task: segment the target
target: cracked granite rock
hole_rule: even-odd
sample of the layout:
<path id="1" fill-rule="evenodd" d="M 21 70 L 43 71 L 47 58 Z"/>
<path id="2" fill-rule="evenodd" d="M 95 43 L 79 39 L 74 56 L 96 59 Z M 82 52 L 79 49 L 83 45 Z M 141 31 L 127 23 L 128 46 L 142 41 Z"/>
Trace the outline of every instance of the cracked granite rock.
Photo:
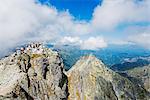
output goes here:
<path id="1" fill-rule="evenodd" d="M 66 100 L 68 96 L 67 87 L 67 77 L 64 73 L 63 63 L 58 53 L 51 50 L 42 46 L 41 44 L 35 44 L 37 43 L 29 45 L 28 46 L 19 50 L 18 50 L 13 54 L 7 57 L 0 60 L 0 100 Z"/>

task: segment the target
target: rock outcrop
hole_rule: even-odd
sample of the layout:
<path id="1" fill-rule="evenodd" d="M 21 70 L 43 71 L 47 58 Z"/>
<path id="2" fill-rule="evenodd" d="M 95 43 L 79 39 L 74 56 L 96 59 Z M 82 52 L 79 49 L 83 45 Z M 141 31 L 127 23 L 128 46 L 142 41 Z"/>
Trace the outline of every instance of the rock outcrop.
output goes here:
<path id="1" fill-rule="evenodd" d="M 37 43 L 33 44 L 31 44 L 24 48 L 19 49 L 13 54 L 7 57 L 0 60 L 0 100 L 66 100 L 68 96 L 67 87 L 67 76 L 62 72 L 64 71 L 63 67 L 63 63 L 58 53 L 51 50 L 43 47 L 41 44 Z"/>
<path id="2" fill-rule="evenodd" d="M 132 78 L 130 79 L 134 82 L 137 82 L 138 84 L 143 86 L 146 90 L 150 92 L 150 64 L 149 66 L 139 67 L 126 71 L 127 74 L 129 78 Z"/>
<path id="3" fill-rule="evenodd" d="M 68 87 L 70 95 L 68 96 L 69 100 L 147 100 L 149 99 L 149 95 L 147 91 L 141 87 L 133 83 L 128 79 L 109 69 L 99 60 L 93 56 L 91 55 L 89 56 L 85 56 L 80 59 L 67 73 L 68 79 Z"/>

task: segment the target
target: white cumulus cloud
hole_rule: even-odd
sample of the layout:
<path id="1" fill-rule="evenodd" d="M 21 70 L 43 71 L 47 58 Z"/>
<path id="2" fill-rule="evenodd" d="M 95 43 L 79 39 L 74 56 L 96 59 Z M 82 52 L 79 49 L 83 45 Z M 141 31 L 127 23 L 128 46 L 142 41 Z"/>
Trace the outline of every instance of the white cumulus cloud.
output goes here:
<path id="1" fill-rule="evenodd" d="M 107 44 L 105 40 L 103 39 L 105 38 L 99 37 L 92 37 L 88 38 L 88 39 L 83 41 L 81 45 L 81 49 L 93 50 L 97 50 L 101 48 L 107 47 Z"/>
<path id="2" fill-rule="evenodd" d="M 145 47 L 146 48 L 150 49 L 150 33 L 143 33 L 135 35 L 129 37 L 129 40 L 132 41 L 132 42 Z"/>
<path id="3" fill-rule="evenodd" d="M 92 22 L 94 29 L 101 30 L 110 30 L 114 28 L 122 23 L 126 23 L 141 22 L 150 22 L 150 11 L 149 13 L 150 5 L 150 0 L 144 0 L 138 4 L 133 0 L 104 0 L 101 6 L 100 5 L 96 7 L 94 12 L 93 14 L 93 18 L 91 22 Z"/>
<path id="4" fill-rule="evenodd" d="M 103 39 L 105 38 L 98 36 L 100 37 L 90 37 L 86 39 L 82 39 L 78 37 L 74 37 L 66 36 L 68 37 L 64 37 L 58 42 L 59 46 L 61 43 L 63 45 L 70 44 L 78 46 L 82 49 L 87 50 L 97 50 L 101 48 L 107 47 L 107 42 Z"/>
<path id="5" fill-rule="evenodd" d="M 45 6 L 35 2 L 35 0 L 0 0 L 0 49 L 1 47 L 0 52 L 2 54 L 9 48 L 13 48 L 11 47 L 18 45 L 16 44 L 21 44 L 26 42 L 29 41 L 47 41 L 45 40 L 51 41 L 55 41 L 59 40 L 59 38 L 64 36 L 67 34 L 71 34 L 73 35 L 78 33 L 79 34 L 83 34 L 88 33 L 89 25 L 87 22 L 81 21 L 74 21 L 74 18 L 66 11 L 62 12 L 58 12 L 56 8 L 52 7 Z"/>
<path id="6" fill-rule="evenodd" d="M 74 37 L 66 36 L 62 38 L 58 43 L 58 44 L 67 45 L 71 45 L 69 44 L 75 45 L 79 45 L 83 42 L 82 41 L 79 37 Z"/>

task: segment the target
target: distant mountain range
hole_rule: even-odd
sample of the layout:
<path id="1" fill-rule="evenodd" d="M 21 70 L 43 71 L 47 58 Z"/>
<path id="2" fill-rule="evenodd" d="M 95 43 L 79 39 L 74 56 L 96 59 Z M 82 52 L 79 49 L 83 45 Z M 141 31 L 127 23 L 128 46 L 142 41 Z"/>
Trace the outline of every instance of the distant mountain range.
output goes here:
<path id="1" fill-rule="evenodd" d="M 54 50 L 59 52 L 62 57 L 64 61 L 65 67 L 66 70 L 70 69 L 72 65 L 74 65 L 77 60 L 81 58 L 80 57 L 90 54 L 91 54 L 95 55 L 98 59 L 102 60 L 107 66 L 114 70 L 121 71 L 131 69 L 135 67 L 141 66 L 148 65 L 150 64 L 150 50 L 136 45 L 108 45 L 108 47 L 107 48 L 103 48 L 98 50 L 81 50 L 79 47 L 75 46 L 66 45 L 60 46 L 55 46 L 48 44 L 47 46 L 53 49 Z"/>
<path id="2" fill-rule="evenodd" d="M 138 67 L 141 67 L 146 66 L 150 64 L 150 57 L 139 57 L 135 58 L 125 59 L 125 61 L 123 61 L 123 62 L 119 64 L 115 64 L 111 66 L 111 69 L 118 71 L 123 71 L 131 69 Z"/>
<path id="3" fill-rule="evenodd" d="M 78 47 L 79 46 L 65 45 L 53 45 L 49 43 L 45 44 L 45 46 L 49 48 L 50 48 L 55 51 L 59 52 L 59 53 L 63 59 L 64 65 L 65 65 L 65 69 L 68 70 L 74 65 L 76 61 L 80 59 L 80 57 L 91 54 L 95 55 L 96 57 L 102 61 L 106 65 L 110 68 L 116 71 L 122 71 L 132 69 L 132 68 L 145 66 L 150 64 L 150 50 L 148 49 L 146 49 L 140 46 L 131 44 L 132 45 L 108 45 L 108 47 L 97 50 L 83 50 Z M 22 47 L 27 44 L 23 44 L 25 45 L 20 45 L 15 48 L 10 49 L 9 52 L 10 53 L 5 54 L 5 56 L 9 55 L 10 54 L 16 50 L 16 48 L 21 47 Z M 4 57 L 4 54 L 2 55 L 0 55 L 0 57 Z"/>

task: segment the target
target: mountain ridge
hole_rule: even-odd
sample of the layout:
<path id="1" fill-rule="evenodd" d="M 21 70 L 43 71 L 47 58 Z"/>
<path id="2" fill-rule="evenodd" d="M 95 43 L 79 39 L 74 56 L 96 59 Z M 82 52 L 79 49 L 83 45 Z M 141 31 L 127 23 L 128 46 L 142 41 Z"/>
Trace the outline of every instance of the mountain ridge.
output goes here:
<path id="1" fill-rule="evenodd" d="M 84 100 L 84 98 L 89 98 L 86 100 L 125 100 L 123 99 L 139 100 L 144 99 L 142 100 L 146 100 L 150 97 L 145 96 L 148 94 L 144 88 L 143 90 L 143 87 L 136 85 L 131 81 L 125 77 L 122 76 L 112 70 L 108 68 L 98 59 L 95 56 L 92 55 L 88 56 L 81 57 L 81 58 L 70 70 L 72 71 L 68 71 L 67 75 L 68 77 L 69 91 L 70 95 L 69 96 L 69 100 Z M 144 93 L 141 95 L 142 91 Z"/>

